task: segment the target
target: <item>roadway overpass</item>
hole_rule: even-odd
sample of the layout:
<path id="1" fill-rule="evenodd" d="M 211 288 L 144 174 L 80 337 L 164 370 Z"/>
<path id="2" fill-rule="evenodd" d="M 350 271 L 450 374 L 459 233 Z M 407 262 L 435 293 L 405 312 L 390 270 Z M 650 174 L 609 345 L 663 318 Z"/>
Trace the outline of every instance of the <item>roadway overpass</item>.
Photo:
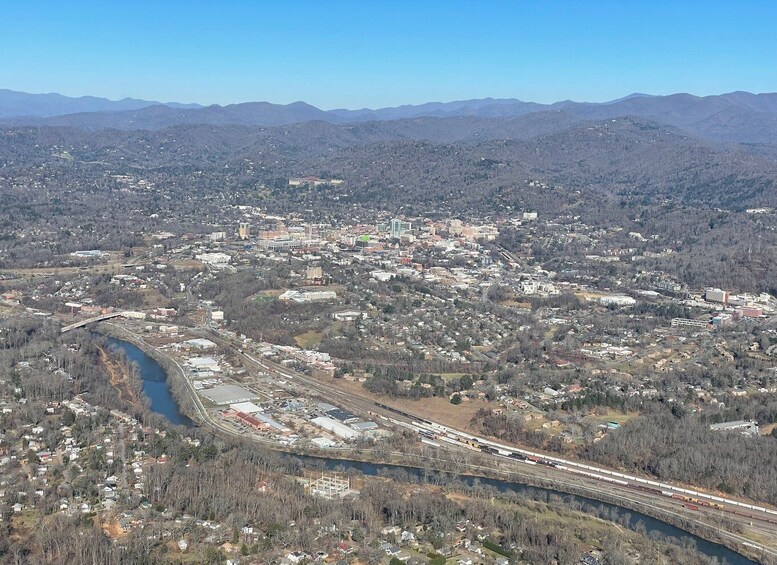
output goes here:
<path id="1" fill-rule="evenodd" d="M 122 316 L 125 313 L 121 312 L 115 312 L 91 318 L 79 321 L 79 322 L 66 326 L 61 329 L 61 333 L 65 333 L 78 328 L 94 323 Z"/>

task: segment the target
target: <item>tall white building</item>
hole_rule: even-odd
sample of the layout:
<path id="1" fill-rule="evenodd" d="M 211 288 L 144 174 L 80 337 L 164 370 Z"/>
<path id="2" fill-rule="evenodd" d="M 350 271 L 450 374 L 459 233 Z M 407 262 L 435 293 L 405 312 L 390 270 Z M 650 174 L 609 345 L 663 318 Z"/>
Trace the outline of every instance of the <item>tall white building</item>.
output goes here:
<path id="1" fill-rule="evenodd" d="M 399 239 L 403 235 L 408 232 L 412 229 L 410 222 L 405 222 L 399 219 L 392 219 L 390 226 L 390 237 L 393 239 Z"/>

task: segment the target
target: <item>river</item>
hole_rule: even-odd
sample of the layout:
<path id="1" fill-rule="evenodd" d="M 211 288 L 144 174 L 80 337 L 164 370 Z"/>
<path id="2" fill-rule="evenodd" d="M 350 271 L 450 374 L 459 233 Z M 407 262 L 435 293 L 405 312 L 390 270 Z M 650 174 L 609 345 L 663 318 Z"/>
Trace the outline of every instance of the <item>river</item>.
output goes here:
<path id="1" fill-rule="evenodd" d="M 116 350 L 123 350 L 129 360 L 137 364 L 143 385 L 143 391 L 150 401 L 152 411 L 164 416 L 173 424 L 190 427 L 195 426 L 194 422 L 180 411 L 177 403 L 173 397 L 168 386 L 166 374 L 161 366 L 141 349 L 132 343 L 108 337 L 107 341 L 110 348 Z"/>
<path id="2" fill-rule="evenodd" d="M 717 558 L 723 565 L 757 565 L 755 562 L 721 545 L 710 542 L 664 522 L 638 512 L 588 498 L 506 481 L 461 475 L 455 477 L 469 485 L 480 484 L 496 488 L 501 492 L 512 492 L 546 500 L 556 496 L 617 515 L 622 519 L 625 518 L 629 528 L 636 529 L 640 524 L 649 535 L 670 539 L 681 545 L 695 545 L 697 551 L 707 556 Z M 143 384 L 143 391 L 149 397 L 152 410 L 164 416 L 173 424 L 189 426 L 195 426 L 194 422 L 182 413 L 170 391 L 164 370 L 157 362 L 134 344 L 109 337 L 108 342 L 112 348 L 123 350 L 129 359 L 138 365 Z M 383 464 L 378 464 L 307 456 L 299 459 L 330 469 L 353 470 L 372 476 L 404 471 L 419 479 L 424 477 L 424 471 L 418 468 Z"/>

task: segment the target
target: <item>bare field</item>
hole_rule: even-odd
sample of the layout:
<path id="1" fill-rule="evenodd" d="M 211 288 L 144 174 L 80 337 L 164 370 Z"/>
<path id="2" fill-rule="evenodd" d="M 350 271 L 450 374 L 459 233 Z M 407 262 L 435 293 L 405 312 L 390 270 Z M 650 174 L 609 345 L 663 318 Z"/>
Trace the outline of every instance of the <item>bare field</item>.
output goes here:
<path id="1" fill-rule="evenodd" d="M 773 424 L 768 424 L 760 427 L 761 436 L 762 435 L 767 435 L 771 434 L 774 429 L 777 429 L 777 423 L 771 423 Z"/>
<path id="2" fill-rule="evenodd" d="M 311 349 L 317 346 L 321 341 L 323 337 L 323 333 L 319 332 L 309 331 L 298 335 L 294 337 L 294 339 L 298 346 L 304 349 Z"/>
<path id="3" fill-rule="evenodd" d="M 638 416 L 639 414 L 635 412 L 624 414 L 610 409 L 606 415 L 602 416 L 589 416 L 584 419 L 602 424 L 605 424 L 609 422 L 615 422 L 619 424 L 623 424 Z"/>
<path id="4" fill-rule="evenodd" d="M 425 398 L 416 400 L 400 398 L 390 398 L 373 394 L 365 390 L 362 383 L 341 379 L 327 378 L 321 380 L 334 388 L 348 393 L 375 401 L 420 417 L 432 419 L 443 424 L 459 429 L 466 430 L 470 428 L 470 422 L 479 409 L 489 407 L 488 403 L 479 400 L 475 401 L 463 402 L 459 405 L 453 405 L 445 398 Z"/>

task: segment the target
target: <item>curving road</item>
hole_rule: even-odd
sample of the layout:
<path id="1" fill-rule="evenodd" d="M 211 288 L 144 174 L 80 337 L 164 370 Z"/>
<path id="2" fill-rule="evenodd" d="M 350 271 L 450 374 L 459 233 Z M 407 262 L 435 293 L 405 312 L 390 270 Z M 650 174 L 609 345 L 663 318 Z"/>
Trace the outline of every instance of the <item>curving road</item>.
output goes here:
<path id="1" fill-rule="evenodd" d="M 265 373 L 285 381 L 283 388 L 301 393 L 314 394 L 354 412 L 373 413 L 419 432 L 426 426 L 433 426 L 451 441 L 442 448 L 450 451 L 472 449 L 467 446 L 457 445 L 456 439 L 468 439 L 499 450 L 540 458 L 558 465 L 554 467 L 544 465 L 530 466 L 497 454 L 479 453 L 485 458 L 492 461 L 497 468 L 507 468 L 525 475 L 548 479 L 574 488 L 600 493 L 605 499 L 615 496 L 632 504 L 659 509 L 685 521 L 692 521 L 713 529 L 732 546 L 745 546 L 777 558 L 777 550 L 707 521 L 709 518 L 725 516 L 735 523 L 748 526 L 756 519 L 764 520 L 759 525 L 769 538 L 777 540 L 777 510 L 676 485 L 618 472 L 610 469 L 525 449 L 499 442 L 408 414 L 405 416 L 381 409 L 370 399 L 332 388 L 317 380 L 251 354 L 235 339 L 212 328 L 205 328 L 204 333 L 208 338 L 233 351 L 244 363 L 246 368 Z M 727 505 L 742 511 L 732 514 L 706 508 L 701 512 L 688 513 L 679 507 L 680 502 L 668 496 L 635 490 L 639 485 Z M 214 419 L 205 407 L 181 365 L 174 359 L 170 358 L 175 364 L 194 402 L 197 413 L 203 423 L 223 433 L 245 439 L 247 435 L 235 430 Z M 250 439 L 279 447 L 252 434 Z M 137 340 L 144 343 L 138 335 L 128 332 Z M 429 423 L 419 425 L 419 420 Z M 477 470 L 473 465 L 466 468 Z"/>

